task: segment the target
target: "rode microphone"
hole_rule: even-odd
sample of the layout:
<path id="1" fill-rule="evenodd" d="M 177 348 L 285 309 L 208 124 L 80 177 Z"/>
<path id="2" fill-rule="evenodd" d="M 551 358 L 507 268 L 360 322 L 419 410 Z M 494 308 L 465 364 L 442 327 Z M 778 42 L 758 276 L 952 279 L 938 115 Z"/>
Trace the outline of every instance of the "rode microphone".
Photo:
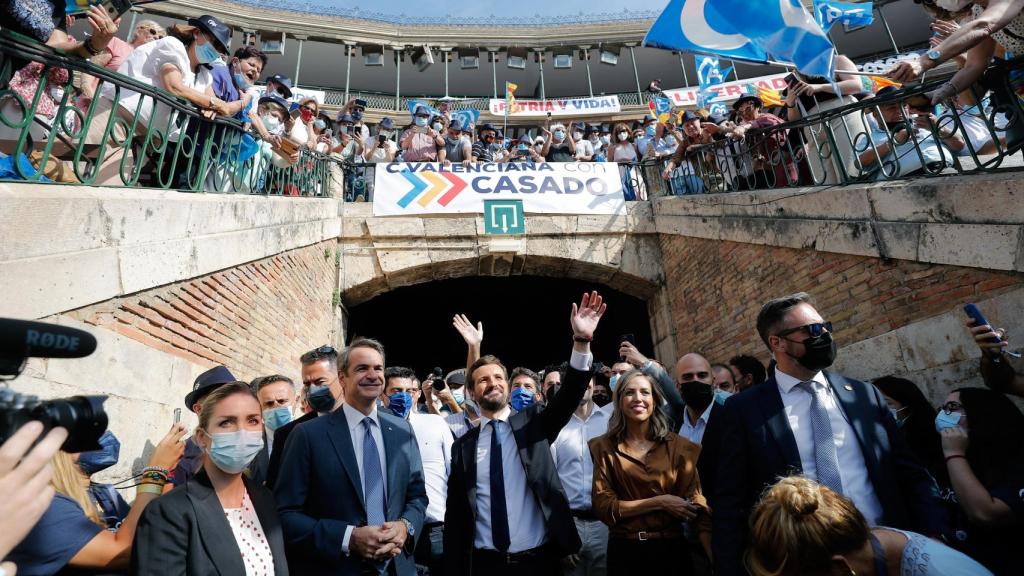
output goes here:
<path id="1" fill-rule="evenodd" d="M 0 375 L 18 375 L 20 371 L 26 357 L 61 358 L 78 358 L 87 356 L 95 351 L 97 344 L 95 337 L 83 330 L 49 323 L 4 318 L 0 318 Z"/>

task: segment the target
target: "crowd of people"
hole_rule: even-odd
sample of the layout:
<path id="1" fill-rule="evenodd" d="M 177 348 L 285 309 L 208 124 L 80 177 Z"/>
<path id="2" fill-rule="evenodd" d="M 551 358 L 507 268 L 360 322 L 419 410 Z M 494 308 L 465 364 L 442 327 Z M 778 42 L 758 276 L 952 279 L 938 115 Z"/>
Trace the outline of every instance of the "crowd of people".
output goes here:
<path id="1" fill-rule="evenodd" d="M 452 321 L 467 347 L 466 368 L 420 376 L 409 368 L 386 365 L 383 344 L 359 337 L 342 350 L 323 345 L 300 357 L 301 384 L 280 373 L 241 382 L 223 365 L 199 375 L 183 402 L 199 419 L 189 437 L 177 422 L 155 446 L 141 471 L 118 485 L 96 483 L 89 478 L 127 457 L 109 430 L 100 440 L 101 450 L 71 454 L 56 450 L 66 433 L 54 430 L 15 468 L 42 430 L 28 424 L 0 449 L 0 485 L 23 510 L 17 528 L 0 537 L 6 574 L 372 574 L 498 575 L 509 574 L 618 575 L 649 571 L 683 575 L 824 575 L 828 574 L 1013 575 L 1024 569 L 1020 541 L 1024 508 L 1024 415 L 1008 395 L 1024 396 L 1024 378 L 1014 368 L 1004 331 L 966 323 L 981 352 L 981 375 L 988 388 L 957 388 L 936 408 L 915 383 L 892 375 L 864 383 L 829 370 L 838 353 L 831 326 L 803 292 L 765 302 L 755 327 L 773 361 L 767 367 L 756 357 L 739 354 L 720 364 L 688 351 L 671 367 L 648 357 L 625 338 L 610 365 L 597 362 L 589 349 L 608 304 L 594 291 L 571 306 L 568 360 L 537 371 L 523 366 L 508 370 L 495 355 L 484 353 L 484 325 L 459 314 Z M 117 490 L 133 485 L 136 493 L 130 505 Z"/>

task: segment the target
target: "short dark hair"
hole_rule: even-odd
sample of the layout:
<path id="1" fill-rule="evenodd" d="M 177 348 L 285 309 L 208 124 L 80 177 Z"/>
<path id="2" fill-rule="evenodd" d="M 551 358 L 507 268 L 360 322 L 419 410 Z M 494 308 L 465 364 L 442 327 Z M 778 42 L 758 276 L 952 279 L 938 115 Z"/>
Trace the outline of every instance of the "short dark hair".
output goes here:
<path id="1" fill-rule="evenodd" d="M 507 380 L 508 371 L 501 361 L 496 356 L 488 354 L 480 357 L 470 367 L 467 381 L 470 385 L 471 389 L 475 389 L 475 380 L 472 376 L 478 368 L 489 365 L 496 365 L 500 367 Z"/>
<path id="2" fill-rule="evenodd" d="M 515 367 L 512 371 L 509 377 L 510 382 L 514 380 L 519 376 L 526 376 L 532 379 L 536 387 L 540 387 L 542 383 L 542 380 L 538 374 L 529 368 L 523 367 Z"/>
<path id="3" fill-rule="evenodd" d="M 338 353 L 334 348 L 328 345 L 325 345 L 305 353 L 300 357 L 300 361 L 303 366 L 308 366 L 321 361 L 327 361 L 333 371 L 337 372 L 338 360 Z"/>
<path id="4" fill-rule="evenodd" d="M 349 358 L 351 351 L 357 348 L 369 348 L 378 352 L 384 361 L 385 354 L 383 345 L 377 340 L 369 338 L 357 337 L 339 354 L 339 368 L 342 373 L 347 373 L 349 366 Z"/>
<path id="5" fill-rule="evenodd" d="M 773 299 L 763 305 L 758 315 L 756 323 L 757 330 L 763 342 L 768 346 L 768 338 L 771 332 L 775 331 L 787 313 L 801 303 L 810 303 L 810 296 L 804 292 L 797 293 Z"/>
<path id="6" fill-rule="evenodd" d="M 385 388 L 386 388 L 389 380 L 393 378 L 406 378 L 415 381 L 417 380 L 415 372 L 410 368 L 399 366 L 385 368 L 384 377 Z"/>
<path id="7" fill-rule="evenodd" d="M 261 66 L 264 67 L 267 65 L 268 59 L 267 55 L 254 46 L 250 46 L 243 46 L 237 49 L 233 55 L 233 57 L 242 60 L 248 59 L 254 57 L 259 58 L 261 62 Z"/>
<path id="8" fill-rule="evenodd" d="M 728 360 L 729 365 L 736 367 L 742 375 L 750 375 L 752 379 L 752 385 L 762 384 L 766 379 L 767 375 L 764 365 L 756 358 L 748 355 L 736 355 Z"/>
<path id="9" fill-rule="evenodd" d="M 560 376 L 560 380 L 565 378 L 566 371 L 567 365 L 564 363 L 556 365 L 549 365 L 545 367 L 541 375 L 542 382 L 551 373 L 557 372 Z"/>
<path id="10" fill-rule="evenodd" d="M 250 384 L 252 391 L 258 394 L 261 389 L 271 384 L 282 381 L 287 383 L 294 388 L 294 384 L 293 380 L 286 376 L 278 374 L 258 377 L 252 380 Z"/>

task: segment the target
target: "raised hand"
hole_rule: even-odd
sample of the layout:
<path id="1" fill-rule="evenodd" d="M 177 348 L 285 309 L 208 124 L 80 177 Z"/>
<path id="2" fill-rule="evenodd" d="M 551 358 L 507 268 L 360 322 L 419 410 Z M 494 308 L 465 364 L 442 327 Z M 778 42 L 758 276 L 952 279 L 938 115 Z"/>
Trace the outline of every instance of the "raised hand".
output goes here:
<path id="1" fill-rule="evenodd" d="M 1004 349 L 1008 348 L 1009 344 L 1006 338 L 1006 331 L 1003 329 L 996 329 L 989 325 L 976 326 L 974 319 L 968 318 L 966 323 L 975 340 L 976 343 L 983 353 L 989 354 L 993 356 L 999 356 Z M 998 338 L 1002 341 L 996 342 L 990 341 L 994 338 Z"/>
<path id="2" fill-rule="evenodd" d="M 624 341 L 620 344 L 619 355 L 626 360 L 625 361 L 638 368 L 647 363 L 648 359 L 636 349 L 634 345 L 628 341 Z"/>
<path id="3" fill-rule="evenodd" d="M 4 495 L 0 503 L 0 517 L 4 518 L 4 529 L 0 534 L 0 558 L 4 558 L 29 532 L 38 520 L 48 508 L 54 496 L 54 489 L 50 482 L 54 471 L 50 461 L 68 436 L 67 429 L 54 427 L 38 444 L 33 444 L 42 434 L 44 427 L 39 421 L 32 421 L 22 426 L 6 441 L 0 446 L 0 494 Z"/>
<path id="4" fill-rule="evenodd" d="M 570 319 L 572 330 L 575 337 L 591 340 L 601 318 L 607 309 L 607 305 L 603 303 L 603 298 L 597 291 L 593 291 L 589 294 L 584 293 L 579 305 L 573 303 Z"/>
<path id="5" fill-rule="evenodd" d="M 453 325 L 463 338 L 468 346 L 478 346 L 482 343 L 483 335 L 483 329 L 482 322 L 478 322 L 475 328 L 471 321 L 463 314 L 458 314 L 453 317 Z"/>

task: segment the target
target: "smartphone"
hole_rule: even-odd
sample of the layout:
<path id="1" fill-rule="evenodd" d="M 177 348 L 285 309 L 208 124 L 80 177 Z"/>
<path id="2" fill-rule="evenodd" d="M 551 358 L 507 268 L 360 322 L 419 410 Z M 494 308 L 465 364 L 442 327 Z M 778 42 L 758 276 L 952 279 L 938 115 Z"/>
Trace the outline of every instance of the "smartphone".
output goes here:
<path id="1" fill-rule="evenodd" d="M 381 134 L 378 135 L 379 146 L 383 147 L 387 141 L 387 137 Z"/>
<path id="2" fill-rule="evenodd" d="M 624 342 L 628 342 L 635 346 L 636 344 L 635 335 L 631 333 L 627 333 L 620 336 L 620 343 Z"/>
<path id="3" fill-rule="evenodd" d="M 179 408 L 175 408 L 174 413 L 174 418 L 173 423 L 176 424 L 180 423 L 181 415 L 181 409 Z"/>
<path id="4" fill-rule="evenodd" d="M 989 323 L 978 307 L 974 303 L 969 303 L 964 306 L 964 311 L 967 316 L 975 322 L 975 326 L 990 325 Z M 989 342 L 996 343 L 1003 341 L 997 336 L 988 339 Z M 1020 354 L 1008 352 L 1005 353 L 1016 358 L 1020 358 Z"/>
<path id="5" fill-rule="evenodd" d="M 331 138 L 333 135 L 333 130 L 331 129 L 326 129 L 323 133 L 327 138 Z"/>
<path id="6" fill-rule="evenodd" d="M 88 12 L 91 5 L 102 5 L 112 19 L 116 19 L 129 10 L 133 5 L 130 0 L 75 0 L 72 2 L 66 2 L 66 15 L 82 15 Z M 70 8 L 74 5 L 74 9 Z"/>

